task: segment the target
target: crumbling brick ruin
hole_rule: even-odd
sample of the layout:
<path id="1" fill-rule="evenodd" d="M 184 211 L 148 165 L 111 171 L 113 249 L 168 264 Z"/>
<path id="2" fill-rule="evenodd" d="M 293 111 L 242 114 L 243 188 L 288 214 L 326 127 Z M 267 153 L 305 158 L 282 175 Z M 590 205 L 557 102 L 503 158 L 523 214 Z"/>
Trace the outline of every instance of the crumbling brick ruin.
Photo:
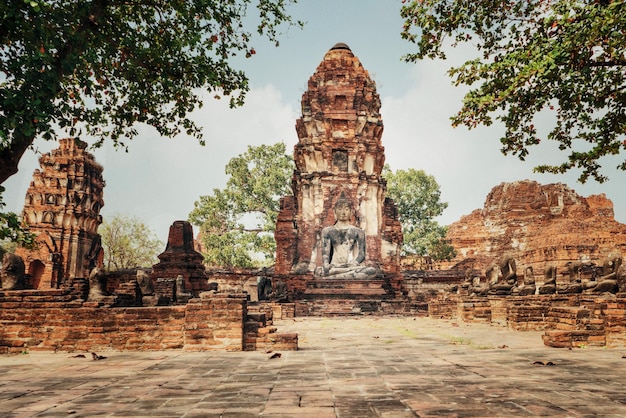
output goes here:
<path id="1" fill-rule="evenodd" d="M 299 141 L 294 150 L 295 170 L 293 177 L 293 196 L 283 197 L 275 235 L 277 243 L 276 270 L 277 274 L 310 273 L 322 265 L 321 234 L 323 227 L 334 224 L 333 207 L 342 194 L 353 203 L 357 224 L 365 233 L 367 249 L 366 260 L 379 266 L 383 272 L 398 274 L 402 235 L 396 207 L 392 201 L 385 196 L 386 186 L 381 174 L 385 158 L 382 142 L 383 124 L 380 112 L 380 101 L 374 82 L 347 45 L 340 43 L 329 50 L 308 82 L 308 89 L 302 96 L 302 116 L 295 122 Z"/>
<path id="2" fill-rule="evenodd" d="M 449 226 L 447 237 L 453 247 L 457 250 L 458 256 L 450 263 L 450 267 L 472 268 L 484 271 L 490 264 L 506 255 L 513 257 L 518 264 L 518 273 L 524 273 L 525 267 L 531 267 L 538 278 L 542 276 L 547 263 L 557 266 L 560 274 L 567 271 L 566 264 L 570 262 L 590 262 L 601 263 L 601 260 L 612 254 L 626 255 L 626 226 L 615 220 L 612 202 L 603 195 L 581 196 L 565 185 L 558 183 L 545 185 L 527 180 L 501 184 L 494 187 L 487 196 L 483 208 L 475 210 Z"/>
<path id="3" fill-rule="evenodd" d="M 3 285 L 0 291 L 0 352 L 17 352 L 31 350 L 67 351 L 71 352 L 111 350 L 154 350 L 179 349 L 196 351 L 213 350 L 295 350 L 298 345 L 298 334 L 281 334 L 271 325 L 274 311 L 284 314 L 280 307 L 249 313 L 247 297 L 242 293 L 225 293 L 207 292 L 209 285 L 200 254 L 193 250 L 193 232 L 189 222 L 177 221 L 171 226 L 167 248 L 159 257 L 160 261 L 153 269 L 153 279 L 145 270 L 102 272 L 102 251 L 97 229 L 102 220 L 98 210 L 104 205 L 102 168 L 86 150 L 86 143 L 75 139 L 62 139 L 58 149 L 40 157 L 41 170 L 36 170 L 26 196 L 24 215 L 30 229 L 37 237 L 38 247 L 33 250 L 21 248 L 15 254 L 6 254 L 0 275 Z"/>
<path id="4" fill-rule="evenodd" d="M 20 248 L 15 253 L 24 259 L 28 281 L 27 287 L 38 289 L 55 289 L 61 287 L 65 280 L 80 277 L 88 277 L 90 271 L 95 267 L 101 267 L 103 254 L 97 230 L 102 221 L 100 211 L 104 204 L 103 195 L 104 181 L 102 175 L 103 168 L 86 149 L 87 143 L 73 138 L 59 139 L 59 148 L 43 155 L 39 159 L 41 169 L 34 172 L 31 184 L 26 194 L 23 217 L 31 232 L 37 235 L 37 247 L 34 251 Z"/>
<path id="5" fill-rule="evenodd" d="M 101 272 L 102 253 L 97 232 L 103 200 L 102 170 L 80 140 L 61 139 L 59 149 L 43 156 L 25 200 L 24 217 L 40 244 L 36 250 L 19 249 L 18 256 L 8 255 L 0 274 L 0 350 L 165 350 L 292 350 L 298 347 L 298 335 L 277 333 L 272 319 L 304 316 L 403 314 L 486 322 L 519 330 L 542 330 L 544 343 L 552 347 L 626 346 L 626 268 L 621 261 L 626 253 L 626 226 L 614 220 L 612 202 L 602 195 L 583 198 L 563 184 L 542 185 L 527 180 L 495 186 L 483 206 L 450 226 L 447 237 L 459 256 L 451 262 L 439 264 L 440 269 L 401 270 L 400 257 L 402 234 L 395 203 L 386 197 L 386 182 L 381 175 L 385 157 L 381 140 L 383 129 L 379 98 L 373 80 L 346 44 L 337 44 L 326 53 L 302 98 L 302 114 L 295 124 L 299 140 L 294 150 L 293 196 L 282 198 L 275 234 L 277 250 L 275 267 L 250 270 L 206 270 L 194 246 L 192 226 L 184 220 L 172 223 L 167 246 L 155 266 L 137 271 Z"/>
<path id="6" fill-rule="evenodd" d="M 193 225 L 186 221 L 176 221 L 170 226 L 167 245 L 165 251 L 158 256 L 160 262 L 153 266 L 151 277 L 161 295 L 173 301 L 196 296 L 201 292 L 209 289 L 208 280 L 203 262 L 203 256 L 194 249 Z M 182 284 L 180 278 L 177 286 L 175 280 L 181 276 Z"/>
<path id="7" fill-rule="evenodd" d="M 520 330 L 544 330 L 544 344 L 556 347 L 591 346 L 623 346 L 626 329 L 626 271 L 621 261 L 626 253 L 626 226 L 614 220 L 613 203 L 603 195 L 583 197 L 563 184 L 542 185 L 533 181 L 520 181 L 496 185 L 486 198 L 485 205 L 451 225 L 447 236 L 459 255 L 447 266 L 466 273 L 463 282 L 452 283 L 428 300 L 429 316 L 457 318 L 467 322 L 486 321 Z"/>

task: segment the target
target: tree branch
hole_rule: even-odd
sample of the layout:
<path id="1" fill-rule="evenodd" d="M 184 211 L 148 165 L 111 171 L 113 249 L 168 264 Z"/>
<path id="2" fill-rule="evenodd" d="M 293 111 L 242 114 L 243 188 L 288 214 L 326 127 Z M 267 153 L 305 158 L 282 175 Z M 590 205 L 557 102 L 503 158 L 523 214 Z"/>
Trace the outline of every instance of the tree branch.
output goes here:
<path id="1" fill-rule="evenodd" d="M 16 135 L 20 137 L 18 139 L 14 133 L 13 139 L 9 147 L 0 150 L 0 161 L 3 161 L 0 165 L 0 185 L 10 177 L 18 172 L 18 165 L 20 160 L 25 152 L 30 146 L 34 140 L 34 138 L 26 138 L 21 135 Z"/>

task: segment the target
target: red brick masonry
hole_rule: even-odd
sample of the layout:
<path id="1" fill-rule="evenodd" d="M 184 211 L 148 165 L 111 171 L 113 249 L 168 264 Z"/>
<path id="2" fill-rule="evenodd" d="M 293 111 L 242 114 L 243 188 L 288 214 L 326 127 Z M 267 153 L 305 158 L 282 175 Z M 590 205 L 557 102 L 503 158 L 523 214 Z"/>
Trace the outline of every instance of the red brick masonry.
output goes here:
<path id="1" fill-rule="evenodd" d="M 97 303 L 78 300 L 64 290 L 25 290 L 0 292 L 0 352 L 17 352 L 27 350 L 82 352 L 109 350 L 132 350 L 141 351 L 178 349 L 192 351 L 216 350 L 239 351 L 244 350 L 244 324 L 246 320 L 247 304 L 245 295 L 202 293 L 200 298 L 190 300 L 186 305 L 150 307 L 102 307 Z M 277 334 L 283 349 L 297 349 L 297 334 L 282 335 Z"/>
<path id="2" fill-rule="evenodd" d="M 430 300 L 428 306 L 429 316 L 437 318 L 455 318 L 467 322 L 486 322 L 496 324 L 520 331 L 529 330 L 545 331 L 543 339 L 545 345 L 553 347 L 576 347 L 593 346 L 626 347 L 626 294 L 606 295 L 540 295 L 521 297 L 503 296 L 474 297 L 451 295 Z"/>

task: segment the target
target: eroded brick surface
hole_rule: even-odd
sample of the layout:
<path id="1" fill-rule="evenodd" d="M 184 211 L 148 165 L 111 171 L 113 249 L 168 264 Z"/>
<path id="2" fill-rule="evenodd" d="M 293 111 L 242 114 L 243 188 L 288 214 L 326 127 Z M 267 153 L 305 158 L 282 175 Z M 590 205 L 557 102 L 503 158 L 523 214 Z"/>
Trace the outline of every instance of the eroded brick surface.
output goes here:
<path id="1" fill-rule="evenodd" d="M 86 151 L 87 143 L 73 138 L 59 139 L 59 148 L 42 155 L 39 160 L 41 169 L 35 170 L 32 181 L 26 193 L 23 217 L 31 232 L 37 235 L 38 247 L 34 250 L 17 248 L 16 253 L 24 259 L 28 276 L 27 288 L 44 289 L 53 289 L 62 286 L 65 280 L 77 277 L 88 277 L 92 268 L 101 267 L 103 254 L 97 229 L 102 221 L 100 211 L 104 204 L 103 195 L 104 181 L 102 175 L 103 168 L 95 160 L 94 156 Z"/>
<path id="2" fill-rule="evenodd" d="M 84 302 L 63 291 L 34 291 L 24 290 L 0 292 L 0 349 L 7 351 L 37 350 L 62 351 L 131 350 L 135 351 L 179 349 L 194 351 L 217 350 L 237 351 L 243 349 L 243 325 L 246 313 L 246 295 L 202 294 L 201 298 L 192 299 L 185 305 L 150 307 L 105 307 L 96 302 Z"/>
<path id="3" fill-rule="evenodd" d="M 544 185 L 531 181 L 518 181 L 510 183 L 503 183 L 494 187 L 486 198 L 484 206 L 450 225 L 447 236 L 458 255 L 447 267 L 455 266 L 463 268 L 469 267 L 483 271 L 491 264 L 498 261 L 505 255 L 513 257 L 517 263 L 518 274 L 524 274 L 527 267 L 532 267 L 537 282 L 541 283 L 546 265 L 557 266 L 557 283 L 567 281 L 567 262 L 589 262 L 601 266 L 604 258 L 613 254 L 626 255 L 626 225 L 618 222 L 614 218 L 613 203 L 603 195 L 581 196 L 572 189 L 561 183 Z"/>
<path id="4" fill-rule="evenodd" d="M 385 197 L 386 185 L 381 175 L 385 158 L 381 140 L 383 129 L 379 98 L 374 82 L 357 58 L 345 44 L 337 44 L 327 52 L 308 83 L 308 88 L 302 98 L 302 116 L 295 122 L 299 140 L 294 149 L 295 171 L 293 177 L 293 196 L 282 198 L 275 235 L 277 243 L 276 274 L 310 274 L 322 264 L 320 239 L 321 229 L 335 223 L 333 208 L 340 195 L 351 200 L 356 213 L 353 223 L 365 231 L 367 247 L 366 263 L 380 267 L 384 272 L 395 273 L 399 272 L 399 248 L 402 242 L 402 233 L 395 204 Z"/>

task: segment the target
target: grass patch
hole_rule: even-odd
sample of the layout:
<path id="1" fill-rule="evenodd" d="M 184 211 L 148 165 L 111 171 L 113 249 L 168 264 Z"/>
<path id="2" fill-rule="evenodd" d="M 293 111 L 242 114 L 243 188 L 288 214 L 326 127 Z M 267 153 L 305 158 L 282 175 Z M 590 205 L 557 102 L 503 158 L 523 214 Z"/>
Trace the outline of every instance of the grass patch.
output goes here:
<path id="1" fill-rule="evenodd" d="M 450 344 L 457 345 L 465 345 L 469 347 L 474 349 L 481 350 L 494 349 L 493 345 L 487 344 L 478 344 L 472 340 L 467 338 L 449 335 L 445 335 L 444 337 L 449 340 Z"/>
<path id="2" fill-rule="evenodd" d="M 417 339 L 419 336 L 417 332 L 409 329 L 405 328 L 396 327 L 395 329 L 401 334 L 405 336 L 410 338 Z"/>

